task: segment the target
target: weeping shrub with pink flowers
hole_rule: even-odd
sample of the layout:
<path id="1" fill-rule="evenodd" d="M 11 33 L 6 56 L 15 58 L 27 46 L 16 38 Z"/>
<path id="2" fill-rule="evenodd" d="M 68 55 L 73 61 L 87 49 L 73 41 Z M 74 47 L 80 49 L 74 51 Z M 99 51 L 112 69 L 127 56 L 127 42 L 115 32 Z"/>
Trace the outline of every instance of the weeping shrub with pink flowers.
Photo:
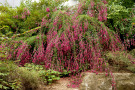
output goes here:
<path id="1" fill-rule="evenodd" d="M 47 63 L 49 63 L 49 65 L 51 68 L 56 69 L 56 67 L 59 71 L 63 71 L 61 70 L 66 69 L 75 72 L 80 70 L 82 71 L 88 69 L 97 69 L 102 70 L 102 64 L 104 64 L 104 60 L 102 58 L 102 53 L 100 52 L 107 50 L 113 50 L 111 51 L 121 50 L 122 48 L 120 47 L 121 43 L 119 40 L 118 36 L 112 32 L 101 22 L 100 22 L 96 19 L 87 15 L 79 15 L 76 17 L 73 16 L 73 17 L 70 16 L 69 12 L 58 11 L 59 13 L 52 23 L 53 25 L 53 27 L 49 26 L 51 27 L 47 35 L 47 45 L 45 55 L 45 59 L 46 64 L 44 65 L 48 65 Z M 65 18 L 67 17 L 71 17 L 72 18 L 69 19 Z M 60 20 L 64 18 L 66 19 L 62 21 Z"/>
<path id="2" fill-rule="evenodd" d="M 75 73 L 89 69 L 99 70 L 103 71 L 104 70 L 103 66 L 105 62 L 103 58 L 102 59 L 103 53 L 101 52 L 109 50 L 112 51 L 122 50 L 125 48 L 120 46 L 122 46 L 122 45 L 118 35 L 107 27 L 106 27 L 102 21 L 106 21 L 106 15 L 102 15 L 107 12 L 106 11 L 106 7 L 105 7 L 104 3 L 100 4 L 95 4 L 94 1 L 91 1 L 90 5 L 87 5 L 91 7 L 86 9 L 85 10 L 84 8 L 85 2 L 82 2 L 84 3 L 78 5 L 78 8 L 73 10 L 74 11 L 59 10 L 55 11 L 51 18 L 52 19 L 43 18 L 41 24 L 41 28 L 38 32 L 40 33 L 38 34 L 42 34 L 38 39 L 40 44 L 39 44 L 38 48 L 33 49 L 33 51 L 29 51 L 30 47 L 26 44 L 23 43 L 23 44 L 19 46 L 15 52 L 16 54 L 16 59 L 21 59 L 20 64 L 24 65 L 24 64 L 28 62 L 32 62 L 36 64 L 44 64 L 46 69 L 50 69 L 49 68 L 57 70 L 62 72 L 65 69 L 69 71 L 69 70 Z M 42 39 L 42 36 L 46 36 L 46 41 Z M 49 8 L 46 8 L 47 12 L 49 12 Z M 84 10 L 88 13 L 86 14 L 83 13 Z M 97 11 L 92 13 L 92 9 L 93 10 Z"/>
<path id="3" fill-rule="evenodd" d="M 103 53 L 101 52 L 109 50 L 114 51 L 121 50 L 125 49 L 122 46 L 121 42 L 118 35 L 114 32 L 110 30 L 106 27 L 102 21 L 106 21 L 107 11 L 105 4 L 103 2 L 97 3 L 93 1 L 89 2 L 91 3 L 86 3 L 87 0 L 82 2 L 82 4 L 78 4 L 77 8 L 72 10 L 72 11 L 61 10 L 57 10 L 52 14 L 50 20 L 46 17 L 43 18 L 41 24 L 41 29 L 37 31 L 39 37 L 34 39 L 36 39 L 40 41 L 34 43 L 39 43 L 39 45 L 37 48 L 33 48 L 33 46 L 29 46 L 27 43 L 23 43 L 14 50 L 14 58 L 19 59 L 21 60 L 19 64 L 23 65 L 28 62 L 32 62 L 38 64 L 44 64 L 46 68 L 47 69 L 51 68 L 52 69 L 57 69 L 57 70 L 62 72 L 64 69 L 69 70 L 73 72 L 78 72 L 83 71 L 89 69 L 103 70 L 103 69 L 102 65 L 105 63 L 103 57 L 102 59 Z M 29 15 L 29 11 L 26 9 L 24 9 L 24 15 Z M 50 10 L 47 6 L 46 11 L 50 13 Z M 46 36 L 46 40 L 43 40 L 42 36 Z M 83 13 L 86 12 L 86 14 Z"/>

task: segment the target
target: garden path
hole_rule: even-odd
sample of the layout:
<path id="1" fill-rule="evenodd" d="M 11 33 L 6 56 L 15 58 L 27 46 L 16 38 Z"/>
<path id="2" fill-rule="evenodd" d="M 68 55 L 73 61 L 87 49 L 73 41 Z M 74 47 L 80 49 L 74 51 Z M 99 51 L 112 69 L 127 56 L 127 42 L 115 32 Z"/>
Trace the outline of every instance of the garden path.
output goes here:
<path id="1" fill-rule="evenodd" d="M 80 90 L 77 88 L 71 88 L 67 87 L 70 83 L 70 81 L 71 77 L 65 77 L 63 78 L 62 78 L 54 83 L 53 83 L 50 85 L 45 86 L 41 86 L 40 90 Z"/>

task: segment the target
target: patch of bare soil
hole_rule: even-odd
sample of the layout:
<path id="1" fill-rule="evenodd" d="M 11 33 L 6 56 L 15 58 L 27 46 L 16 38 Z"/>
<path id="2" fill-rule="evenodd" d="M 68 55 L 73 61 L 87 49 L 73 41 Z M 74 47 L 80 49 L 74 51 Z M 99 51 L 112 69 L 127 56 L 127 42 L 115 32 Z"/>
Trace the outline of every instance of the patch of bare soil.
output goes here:
<path id="1" fill-rule="evenodd" d="M 65 77 L 67 78 L 62 78 L 59 80 L 55 82 L 50 85 L 44 85 L 46 86 L 42 85 L 41 85 L 39 90 L 80 90 L 77 88 L 70 88 L 67 86 L 71 83 L 70 82 L 71 77 Z"/>

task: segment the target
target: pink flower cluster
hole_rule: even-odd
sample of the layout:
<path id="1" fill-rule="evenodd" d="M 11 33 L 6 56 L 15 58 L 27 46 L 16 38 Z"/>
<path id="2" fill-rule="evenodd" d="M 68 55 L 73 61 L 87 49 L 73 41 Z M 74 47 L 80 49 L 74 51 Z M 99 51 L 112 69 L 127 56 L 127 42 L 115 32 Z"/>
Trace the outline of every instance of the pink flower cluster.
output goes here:
<path id="1" fill-rule="evenodd" d="M 21 18 L 23 19 L 27 18 L 25 17 L 30 15 L 30 11 L 26 8 L 24 8 Z"/>
<path id="2" fill-rule="evenodd" d="M 21 12 L 21 16 L 15 15 L 17 16 L 14 16 L 12 17 L 17 19 L 20 18 L 24 19 L 28 16 L 30 15 L 30 11 L 26 8 L 25 7 L 22 14 Z"/>
<path id="3" fill-rule="evenodd" d="M 89 7 L 87 13 L 90 17 L 97 17 L 98 14 L 98 19 L 99 21 L 106 21 L 107 20 L 107 7 L 104 4 L 97 4 L 97 5 L 95 5 L 94 1 L 91 1 L 90 5 L 91 7 Z M 106 4 L 107 3 L 106 0 L 103 0 L 103 1 Z M 95 11 L 95 7 L 96 7 L 97 10 Z M 94 6 L 96 6 L 94 7 Z M 97 12 L 99 12 L 97 13 Z"/>
<path id="4" fill-rule="evenodd" d="M 46 12 L 50 12 L 50 8 L 46 8 Z"/>
<path id="5" fill-rule="evenodd" d="M 12 17 L 18 19 L 18 15 L 14 16 Z"/>

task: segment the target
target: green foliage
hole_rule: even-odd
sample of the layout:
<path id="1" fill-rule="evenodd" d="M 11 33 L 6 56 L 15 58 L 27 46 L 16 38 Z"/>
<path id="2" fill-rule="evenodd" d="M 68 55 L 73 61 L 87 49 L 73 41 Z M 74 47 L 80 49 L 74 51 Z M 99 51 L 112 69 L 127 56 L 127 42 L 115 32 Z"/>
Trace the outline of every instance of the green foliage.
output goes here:
<path id="1" fill-rule="evenodd" d="M 107 26 L 111 29 L 117 32 L 122 35 L 123 35 L 124 40 L 126 38 L 133 38 L 131 37 L 135 34 L 134 30 L 135 31 L 133 27 L 132 26 L 133 21 L 134 23 L 133 18 L 135 17 L 131 17 L 133 16 L 130 14 L 134 12 L 121 5 L 113 4 L 112 5 L 108 5 L 108 14 L 107 19 L 108 19 L 106 23 Z M 126 37 L 127 34 L 129 37 Z"/>
<path id="2" fill-rule="evenodd" d="M 40 77 L 44 80 L 45 83 L 50 84 L 54 81 L 59 80 L 60 80 L 60 75 L 59 77 L 60 72 L 52 70 L 49 70 L 45 71 L 43 70 L 39 72 Z"/>
<path id="3" fill-rule="evenodd" d="M 9 8 L 8 7 L 4 7 L 2 4 L 0 7 L 0 11 L 3 12 L 9 11 L 8 10 Z"/>
<path id="4" fill-rule="evenodd" d="M 110 8 L 108 12 L 109 14 L 108 15 L 108 19 L 109 19 L 113 18 L 117 20 L 120 19 L 125 18 L 129 16 L 128 11 L 124 6 L 118 5 L 113 5 L 115 4 L 112 5 L 108 7 Z"/>
<path id="5" fill-rule="evenodd" d="M 108 17 L 107 15 L 108 20 L 108 24 L 111 24 L 108 26 L 112 26 L 110 28 L 114 29 L 116 27 L 123 25 L 122 19 L 124 19 L 128 17 L 129 17 L 129 15 L 128 10 L 124 7 L 120 5 L 112 5 L 109 10 L 108 13 Z M 119 31 L 125 31 L 123 29 Z M 121 28 L 120 27 L 120 29 L 121 29 Z"/>
<path id="6" fill-rule="evenodd" d="M 7 34 L 10 31 L 14 33 L 16 32 L 17 33 L 22 33 L 28 30 L 29 29 L 30 29 L 34 28 L 38 26 L 42 20 L 43 17 L 45 17 L 49 19 L 50 18 L 46 16 L 48 13 L 51 18 L 52 12 L 53 14 L 53 9 L 58 8 L 56 7 L 60 7 L 60 3 L 61 4 L 67 0 L 41 0 L 37 3 L 38 2 L 31 2 L 31 0 L 24 0 L 19 7 L 15 8 L 10 8 L 7 6 L 0 6 L 0 13 L 1 11 L 0 18 L 0 28 L 4 29 L 1 30 L 0 32 L 3 34 Z M 49 8 L 50 10 L 50 12 L 48 12 L 47 13 L 46 8 Z M 6 26 L 9 28 L 3 28 L 5 25 Z M 28 13 L 30 14 L 25 14 Z"/>
<path id="7" fill-rule="evenodd" d="M 108 0 L 109 5 L 110 4 L 115 3 L 113 4 L 121 5 L 127 8 L 131 8 L 135 6 L 132 5 L 135 5 L 135 1 L 133 0 Z"/>
<path id="8" fill-rule="evenodd" d="M 64 71 L 60 73 L 60 77 L 64 77 L 69 76 L 69 75 L 71 72 L 72 71 L 62 70 Z"/>
<path id="9" fill-rule="evenodd" d="M 33 70 L 37 71 L 44 70 L 43 66 L 41 65 L 36 65 L 32 63 L 30 64 L 31 63 L 27 63 L 24 65 L 26 69 L 30 71 Z"/>
<path id="10" fill-rule="evenodd" d="M 41 35 L 36 35 L 34 36 L 29 37 L 24 41 L 30 46 L 32 47 L 30 48 L 38 48 L 39 45 L 40 47 L 40 43 L 39 43 L 41 39 Z M 44 40 L 42 41 L 46 41 L 46 36 L 44 35 L 42 39 Z"/>
<path id="11" fill-rule="evenodd" d="M 7 24 L 12 24 L 14 22 L 10 19 L 10 15 L 8 15 L 5 13 L 1 13 L 0 18 L 0 33 L 7 34 L 10 30 L 10 26 Z"/>
<path id="12" fill-rule="evenodd" d="M 7 54 L 7 52 L 8 48 L 3 46 L 5 45 L 3 44 L 1 44 L 0 47 L 0 60 L 6 60 Z"/>

